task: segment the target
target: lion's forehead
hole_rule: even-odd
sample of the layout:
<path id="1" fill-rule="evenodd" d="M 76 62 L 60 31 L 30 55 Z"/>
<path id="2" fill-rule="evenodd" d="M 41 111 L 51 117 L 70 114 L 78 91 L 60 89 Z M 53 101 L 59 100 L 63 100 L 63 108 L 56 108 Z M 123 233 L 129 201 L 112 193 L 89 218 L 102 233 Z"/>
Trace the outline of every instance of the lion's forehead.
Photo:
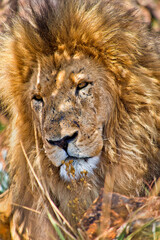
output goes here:
<path id="1" fill-rule="evenodd" d="M 92 59 L 85 57 L 78 59 L 74 57 L 73 56 L 71 60 L 66 60 L 62 62 L 60 67 L 55 65 L 54 60 L 50 57 L 45 57 L 39 60 L 37 60 L 38 63 L 36 69 L 36 73 L 37 75 L 36 80 L 36 84 L 40 83 L 44 85 L 49 84 L 47 85 L 52 84 L 53 87 L 54 85 L 54 89 L 58 89 L 62 86 L 66 85 L 66 80 L 69 79 L 72 83 L 73 84 L 77 84 L 80 80 L 85 79 L 87 80 L 89 77 L 99 73 L 99 67 L 96 62 Z"/>
<path id="2" fill-rule="evenodd" d="M 97 78 L 99 77 L 99 69 L 94 61 L 90 59 L 75 59 L 71 61 L 67 61 L 63 63 L 61 67 L 57 69 L 53 62 L 52 64 L 50 58 L 42 61 L 39 61 L 35 70 L 35 74 L 32 79 L 33 79 L 33 90 L 40 89 L 40 94 L 41 92 L 43 96 L 48 96 L 57 100 L 57 104 L 60 100 L 60 109 L 64 109 L 64 101 L 65 99 L 67 104 L 67 108 L 70 104 L 70 99 L 75 92 L 73 91 L 75 90 L 77 85 L 82 82 L 97 82 Z M 59 101 L 58 100 L 57 98 L 59 98 Z"/>

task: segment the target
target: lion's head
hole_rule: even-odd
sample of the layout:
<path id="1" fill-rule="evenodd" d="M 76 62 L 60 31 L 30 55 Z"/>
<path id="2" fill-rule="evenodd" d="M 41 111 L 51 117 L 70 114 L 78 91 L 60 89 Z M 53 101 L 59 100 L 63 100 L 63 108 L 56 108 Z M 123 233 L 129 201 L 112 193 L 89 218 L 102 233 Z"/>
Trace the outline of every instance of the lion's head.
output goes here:
<path id="1" fill-rule="evenodd" d="M 44 151 L 48 158 L 59 171 L 60 177 L 65 180 L 69 180 L 66 170 L 66 166 L 64 163 L 71 161 L 75 171 L 74 175 L 77 180 L 80 176 L 82 171 L 86 171 L 87 175 L 94 174 L 94 169 L 98 166 L 103 147 L 104 135 L 104 128 L 106 123 L 109 119 L 112 110 L 113 100 L 108 88 L 106 81 L 107 77 L 107 72 L 103 66 L 83 55 L 79 56 L 73 55 L 71 58 L 70 56 L 62 62 L 60 67 L 56 68 L 54 64 L 55 60 L 55 55 L 52 57 L 46 57 L 41 61 L 40 59 L 37 67 L 31 78 L 30 93 L 30 99 L 32 111 L 31 115 L 36 121 L 36 125 L 43 143 Z"/>
<path id="2" fill-rule="evenodd" d="M 0 88 L 0 94 L 3 101 L 8 107 L 11 117 L 9 132 L 10 136 L 9 149 L 10 173 L 12 181 L 11 188 L 13 192 L 13 201 L 21 205 L 42 210 L 42 198 L 22 150 L 21 143 L 24 147 L 27 156 L 40 180 L 48 191 L 51 197 L 69 220 L 72 212 L 67 205 L 79 192 L 80 199 L 86 201 L 84 209 L 89 205 L 98 194 L 100 189 L 104 185 L 105 175 L 114 174 L 114 190 L 127 195 L 141 195 L 144 189 L 143 183 L 159 176 L 160 166 L 159 148 L 160 144 L 159 136 L 160 122 L 159 114 L 160 110 L 160 61 L 154 42 L 147 32 L 135 18 L 134 11 L 128 11 L 113 1 L 79 1 L 69 0 L 53 1 L 49 0 L 35 4 L 31 3 L 30 10 L 24 15 L 15 17 L 11 28 L 1 37 Z M 74 180 L 74 188 L 68 185 Z M 25 211 L 26 219 L 30 218 Z"/>

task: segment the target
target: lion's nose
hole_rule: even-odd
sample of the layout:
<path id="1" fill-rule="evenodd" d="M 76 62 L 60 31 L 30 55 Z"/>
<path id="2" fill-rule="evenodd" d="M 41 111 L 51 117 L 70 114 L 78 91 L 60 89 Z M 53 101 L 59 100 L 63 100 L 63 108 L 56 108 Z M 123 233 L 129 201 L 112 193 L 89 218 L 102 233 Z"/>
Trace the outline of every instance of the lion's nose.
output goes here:
<path id="1" fill-rule="evenodd" d="M 68 136 L 68 135 L 57 141 L 52 140 L 48 140 L 47 138 L 47 142 L 52 145 L 55 146 L 55 145 L 63 149 L 67 152 L 68 144 L 75 139 L 78 135 L 78 131 L 76 131 L 72 136 Z"/>

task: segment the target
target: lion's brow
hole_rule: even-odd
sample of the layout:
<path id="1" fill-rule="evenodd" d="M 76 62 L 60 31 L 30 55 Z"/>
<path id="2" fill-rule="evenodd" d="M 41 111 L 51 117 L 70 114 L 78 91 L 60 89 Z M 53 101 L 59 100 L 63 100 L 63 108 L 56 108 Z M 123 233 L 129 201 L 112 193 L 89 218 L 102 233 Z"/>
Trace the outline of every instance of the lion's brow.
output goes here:
<path id="1" fill-rule="evenodd" d="M 65 78 L 66 73 L 65 70 L 62 70 L 58 72 L 56 80 L 57 89 L 59 89 L 63 82 Z"/>
<path id="2" fill-rule="evenodd" d="M 74 83 L 78 83 L 81 79 L 85 79 L 85 74 L 81 73 L 77 73 L 71 72 L 70 77 L 69 75 L 70 80 Z"/>

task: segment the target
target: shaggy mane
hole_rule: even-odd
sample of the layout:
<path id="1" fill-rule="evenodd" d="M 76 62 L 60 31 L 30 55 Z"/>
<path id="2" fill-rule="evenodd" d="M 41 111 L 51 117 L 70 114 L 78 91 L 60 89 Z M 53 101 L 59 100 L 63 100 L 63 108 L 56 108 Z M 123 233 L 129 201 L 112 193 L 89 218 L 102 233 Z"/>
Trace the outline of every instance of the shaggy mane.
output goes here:
<path id="1" fill-rule="evenodd" d="M 134 10 L 128 11 L 116 1 L 87 1 L 83 0 L 35 1 L 30 1 L 30 5 L 27 11 L 20 16 L 16 16 L 13 20 L 11 28 L 7 27 L 6 32 L 0 39 L 1 48 L 0 55 L 0 96 L 10 115 L 10 124 L 8 129 L 9 137 L 9 151 L 8 155 L 11 181 L 11 191 L 13 191 L 13 202 L 39 210 L 43 209 L 43 198 L 32 175 L 21 148 L 20 141 L 24 146 L 25 150 L 37 174 L 50 192 L 51 198 L 58 204 L 56 195 L 62 200 L 61 192 L 64 192 L 64 199 L 67 195 L 66 185 L 58 185 L 59 176 L 55 175 L 53 180 L 52 165 L 44 162 L 42 167 L 44 175 L 42 177 L 38 167 L 35 138 L 34 125 L 31 119 L 31 107 L 28 98 L 30 87 L 30 79 L 37 64 L 45 56 L 53 56 L 54 64 L 58 70 L 64 61 L 69 57 L 84 55 L 104 66 L 111 80 L 106 79 L 109 91 L 114 101 L 114 110 L 104 129 L 104 149 L 102 155 L 101 172 L 97 173 L 99 179 L 93 179 L 96 194 L 91 199 L 98 195 L 99 190 L 103 185 L 106 174 L 115 173 L 114 191 L 132 196 L 144 194 L 143 184 L 159 177 L 160 169 L 160 156 L 159 152 L 160 138 L 160 58 L 157 52 L 155 39 L 147 33 L 145 27 L 139 22 Z M 40 157 L 46 159 L 42 153 L 43 145 L 39 141 Z M 20 211 L 26 219 L 29 213 L 21 209 Z M 32 225 L 35 221 L 28 220 L 28 226 Z M 58 186 L 55 191 L 52 186 Z M 48 169 L 47 175 L 44 169 Z"/>

